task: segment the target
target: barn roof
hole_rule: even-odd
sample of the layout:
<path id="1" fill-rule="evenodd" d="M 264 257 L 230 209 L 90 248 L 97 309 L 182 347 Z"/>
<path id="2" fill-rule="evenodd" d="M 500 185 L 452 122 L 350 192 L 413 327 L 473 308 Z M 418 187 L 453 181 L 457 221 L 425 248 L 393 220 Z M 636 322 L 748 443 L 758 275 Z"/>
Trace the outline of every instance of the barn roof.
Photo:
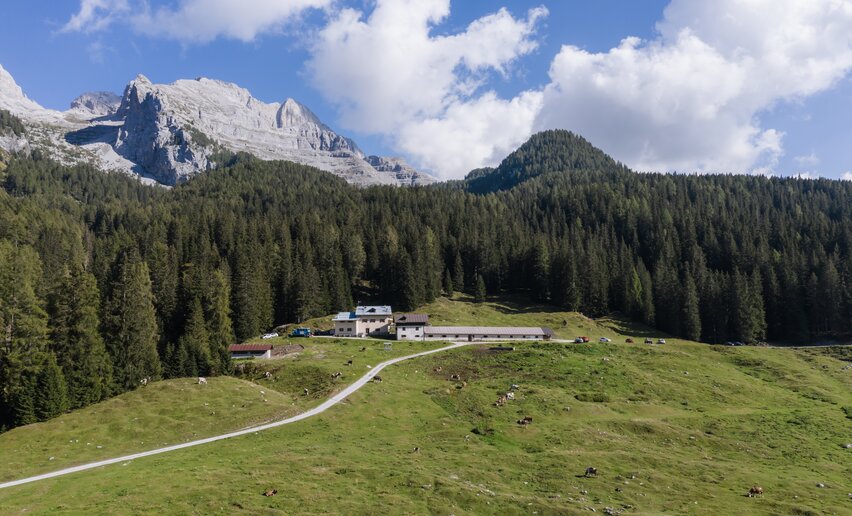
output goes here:
<path id="1" fill-rule="evenodd" d="M 273 349 L 273 346 L 270 344 L 233 344 L 228 346 L 229 352 L 264 352 Z"/>
<path id="2" fill-rule="evenodd" d="M 542 327 L 489 327 L 467 326 L 427 326 L 423 331 L 429 335 L 496 335 L 519 336 L 552 336 L 553 332 L 550 328 Z"/>
<path id="3" fill-rule="evenodd" d="M 428 324 L 429 315 L 425 314 L 419 314 L 414 313 L 410 314 L 400 314 L 395 317 L 395 325 L 423 325 Z"/>
<path id="4" fill-rule="evenodd" d="M 392 311 L 391 306 L 356 306 L 355 316 L 377 316 L 384 315 L 388 316 L 392 315 Z"/>

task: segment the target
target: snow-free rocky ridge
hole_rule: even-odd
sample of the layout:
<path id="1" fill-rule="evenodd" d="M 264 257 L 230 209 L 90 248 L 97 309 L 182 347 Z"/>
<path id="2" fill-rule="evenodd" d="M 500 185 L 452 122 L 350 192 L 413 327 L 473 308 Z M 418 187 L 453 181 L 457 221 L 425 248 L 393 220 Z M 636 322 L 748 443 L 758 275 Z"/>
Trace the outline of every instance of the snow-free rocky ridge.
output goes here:
<path id="1" fill-rule="evenodd" d="M 49 151 L 49 155 L 65 163 L 89 162 L 107 171 L 119 170 L 167 185 L 178 184 L 199 173 L 217 168 L 227 153 L 246 152 L 264 160 L 289 160 L 333 173 L 356 185 L 420 185 L 435 182 L 431 176 L 417 171 L 400 158 L 365 156 L 352 139 L 336 134 L 305 106 L 290 97 L 280 103 L 266 103 L 253 97 L 249 91 L 234 84 L 211 79 L 179 80 L 171 84 L 154 84 L 141 74 L 128 84 L 121 97 L 108 92 L 85 93 L 73 101 L 69 110 L 62 112 L 46 109 L 27 97 L 8 72 L 0 65 L 0 107 L 19 117 L 28 128 L 25 137 L 0 136 L 0 147 L 13 153 L 39 148 Z"/>

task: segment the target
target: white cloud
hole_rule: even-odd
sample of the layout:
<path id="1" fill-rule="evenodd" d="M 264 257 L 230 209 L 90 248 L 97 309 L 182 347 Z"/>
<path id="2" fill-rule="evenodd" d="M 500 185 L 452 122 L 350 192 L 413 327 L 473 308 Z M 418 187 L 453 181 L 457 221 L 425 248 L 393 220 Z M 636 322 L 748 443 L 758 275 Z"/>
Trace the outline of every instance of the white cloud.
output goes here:
<path id="1" fill-rule="evenodd" d="M 175 5 L 151 8 L 145 0 L 81 0 L 80 10 L 64 26 L 63 31 L 91 32 L 104 29 L 110 25 L 119 21 L 128 25 L 135 31 L 150 36 L 176 40 L 186 43 L 205 43 L 221 37 L 248 42 L 254 40 L 259 34 L 276 31 L 308 9 L 326 8 L 333 0 L 178 0 Z"/>
<path id="2" fill-rule="evenodd" d="M 543 109 L 536 128 L 565 127 L 579 132 L 619 159 L 640 170 L 722 171 L 739 172 L 772 170 L 782 152 L 783 132 L 759 126 L 758 115 L 779 101 L 799 99 L 831 87 L 852 68 L 852 3 L 845 0 L 717 0 L 704 2 L 672 0 L 658 26 L 659 37 L 649 42 L 627 37 L 618 47 L 604 53 L 591 53 L 572 46 L 563 46 L 550 68 L 551 83 L 545 89 Z"/>
<path id="3" fill-rule="evenodd" d="M 808 155 L 797 156 L 793 158 L 796 163 L 801 166 L 813 167 L 819 165 L 820 160 L 813 151 Z"/>
<path id="4" fill-rule="evenodd" d="M 343 126 L 360 131 L 386 135 L 399 150 L 414 158 L 417 165 L 428 167 L 446 177 L 462 175 L 474 167 L 495 162 L 529 136 L 540 102 L 541 92 L 527 92 L 509 100 L 501 99 L 491 91 L 483 91 L 482 85 L 493 72 L 505 76 L 516 59 L 533 51 L 537 46 L 534 36 L 537 21 L 548 13 L 543 7 L 529 11 L 526 19 L 514 18 L 505 8 L 476 20 L 462 32 L 450 35 L 434 35 L 433 30 L 450 12 L 450 0 L 379 0 L 368 17 L 358 10 L 344 9 L 321 31 L 307 66 L 312 82 L 328 99 L 341 108 Z"/>
<path id="5" fill-rule="evenodd" d="M 844 173 L 843 173 L 841 177 L 842 180 L 851 181 L 852 181 L 852 171 L 848 171 Z"/>
<path id="6" fill-rule="evenodd" d="M 83 32 L 87 33 L 102 30 L 112 24 L 116 19 L 129 11 L 128 0 L 81 0 L 79 11 L 71 17 L 67 23 L 60 29 L 64 32 Z"/>

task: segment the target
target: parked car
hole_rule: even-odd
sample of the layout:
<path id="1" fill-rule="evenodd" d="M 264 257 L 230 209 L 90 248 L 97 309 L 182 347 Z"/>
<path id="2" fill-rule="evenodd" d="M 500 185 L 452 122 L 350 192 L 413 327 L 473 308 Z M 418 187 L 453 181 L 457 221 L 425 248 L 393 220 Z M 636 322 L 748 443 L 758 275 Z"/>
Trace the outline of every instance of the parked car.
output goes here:
<path id="1" fill-rule="evenodd" d="M 666 344 L 666 340 L 661 338 L 657 340 L 657 344 Z"/>
<path id="2" fill-rule="evenodd" d="M 279 336 L 279 334 L 275 332 L 273 332 L 271 333 L 264 334 L 260 337 L 263 339 L 267 339 L 274 338 Z"/>
<path id="3" fill-rule="evenodd" d="M 580 337 L 584 343 L 588 343 L 590 341 L 589 337 L 585 336 L 582 336 Z"/>
<path id="4" fill-rule="evenodd" d="M 336 333 L 334 329 L 329 329 L 327 330 L 317 330 L 313 332 L 313 335 L 318 336 L 332 336 Z"/>
<path id="5" fill-rule="evenodd" d="M 646 338 L 644 341 L 645 344 L 653 344 L 653 340 L 649 338 Z"/>
<path id="6" fill-rule="evenodd" d="M 576 343 L 583 343 L 584 341 L 582 337 L 576 337 L 573 342 Z"/>
<path id="7" fill-rule="evenodd" d="M 604 343 L 608 343 L 612 342 L 611 339 L 610 339 L 606 337 L 601 337 L 599 340 L 599 342 Z"/>
<path id="8" fill-rule="evenodd" d="M 626 340 L 626 344 L 627 343 L 631 344 L 634 343 L 634 339 L 631 338 L 627 338 Z"/>

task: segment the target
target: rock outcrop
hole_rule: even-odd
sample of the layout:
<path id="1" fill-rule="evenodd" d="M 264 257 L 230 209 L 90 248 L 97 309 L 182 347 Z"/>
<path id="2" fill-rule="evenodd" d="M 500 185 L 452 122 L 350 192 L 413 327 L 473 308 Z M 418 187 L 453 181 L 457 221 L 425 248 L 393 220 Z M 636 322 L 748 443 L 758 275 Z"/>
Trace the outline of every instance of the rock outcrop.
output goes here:
<path id="1" fill-rule="evenodd" d="M 76 98 L 70 105 L 70 110 L 92 118 L 102 117 L 114 115 L 118 109 L 121 103 L 121 97 L 111 92 L 87 92 Z"/>
<path id="2" fill-rule="evenodd" d="M 72 102 L 70 111 L 62 112 L 45 109 L 26 97 L 10 75 L 0 67 L 0 108 L 7 109 L 51 136 L 47 139 L 58 150 L 79 161 L 79 152 L 66 152 L 70 148 L 84 149 L 95 164 L 103 168 L 123 170 L 169 185 L 178 184 L 195 174 L 218 167 L 222 158 L 230 153 L 246 152 L 265 160 L 289 160 L 328 171 L 358 185 L 416 185 L 434 182 L 433 178 L 415 170 L 399 158 L 366 157 L 353 140 L 336 133 L 323 123 L 304 105 L 290 98 L 281 103 L 265 103 L 255 98 L 245 89 L 234 84 L 210 79 L 179 80 L 171 84 L 154 84 L 141 74 L 130 82 L 121 97 L 105 92 L 83 94 Z"/>

